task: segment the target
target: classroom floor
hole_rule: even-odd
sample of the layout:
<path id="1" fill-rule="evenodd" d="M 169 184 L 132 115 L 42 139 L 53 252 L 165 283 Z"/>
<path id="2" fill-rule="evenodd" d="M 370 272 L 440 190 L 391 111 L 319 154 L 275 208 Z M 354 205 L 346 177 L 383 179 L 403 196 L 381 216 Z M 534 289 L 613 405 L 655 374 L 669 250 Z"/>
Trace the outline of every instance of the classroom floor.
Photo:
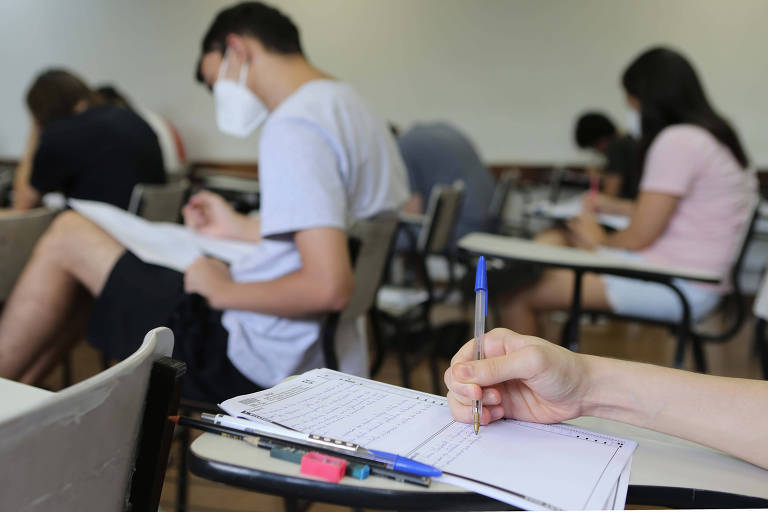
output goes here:
<path id="1" fill-rule="evenodd" d="M 582 326 L 582 352 L 666 365 L 670 365 L 673 357 L 674 341 L 664 329 L 617 321 L 598 321 L 597 323 L 585 322 Z M 282 498 L 240 490 L 192 476 L 190 481 L 189 504 L 187 510 L 191 512 L 238 512 L 242 511 L 261 512 L 282 510 Z M 762 378 L 760 368 L 752 346 L 753 324 L 749 321 L 737 336 L 726 344 L 707 346 L 706 352 L 712 374 L 751 378 Z M 101 366 L 98 354 L 83 342 L 73 351 L 73 379 L 78 381 L 98 372 Z M 175 510 L 177 473 L 177 457 L 172 455 L 161 499 L 161 509 L 166 512 Z M 389 355 L 376 379 L 389 383 L 401 384 L 396 357 Z M 422 364 L 412 374 L 414 388 L 431 392 L 430 375 L 427 364 Z M 562 324 L 556 314 L 544 321 L 545 336 L 552 340 L 558 340 Z M 462 316 L 461 311 L 452 306 L 442 306 L 435 311 L 435 323 Z M 350 511 L 349 508 L 317 503 L 308 508 L 312 512 Z M 57 388 L 61 378 L 58 370 L 45 383 L 47 387 Z M 688 366 L 693 367 L 689 357 Z"/>

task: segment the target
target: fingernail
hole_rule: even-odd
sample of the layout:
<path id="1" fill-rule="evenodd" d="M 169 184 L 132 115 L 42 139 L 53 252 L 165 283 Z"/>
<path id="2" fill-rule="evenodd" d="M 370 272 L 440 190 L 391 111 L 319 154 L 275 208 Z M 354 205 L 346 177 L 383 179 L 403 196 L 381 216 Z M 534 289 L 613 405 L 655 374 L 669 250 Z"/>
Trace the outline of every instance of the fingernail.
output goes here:
<path id="1" fill-rule="evenodd" d="M 473 370 L 470 365 L 464 364 L 458 364 L 456 367 L 458 373 L 460 377 L 469 378 L 473 377 Z"/>

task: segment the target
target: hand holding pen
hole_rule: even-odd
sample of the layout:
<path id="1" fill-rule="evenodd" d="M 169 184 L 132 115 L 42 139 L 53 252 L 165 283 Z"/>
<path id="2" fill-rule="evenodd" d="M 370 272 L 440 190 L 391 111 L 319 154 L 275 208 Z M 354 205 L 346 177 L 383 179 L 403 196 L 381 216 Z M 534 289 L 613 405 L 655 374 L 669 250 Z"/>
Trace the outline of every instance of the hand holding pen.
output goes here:
<path id="1" fill-rule="evenodd" d="M 485 318 L 487 315 L 487 281 L 485 260 L 482 255 L 477 262 L 475 289 L 475 324 L 474 328 L 475 344 L 475 360 L 482 360 L 484 357 L 484 351 L 483 340 L 485 332 Z M 474 431 L 477 436 L 479 431 L 480 421 L 482 414 L 482 399 L 473 401 L 473 421 Z"/>

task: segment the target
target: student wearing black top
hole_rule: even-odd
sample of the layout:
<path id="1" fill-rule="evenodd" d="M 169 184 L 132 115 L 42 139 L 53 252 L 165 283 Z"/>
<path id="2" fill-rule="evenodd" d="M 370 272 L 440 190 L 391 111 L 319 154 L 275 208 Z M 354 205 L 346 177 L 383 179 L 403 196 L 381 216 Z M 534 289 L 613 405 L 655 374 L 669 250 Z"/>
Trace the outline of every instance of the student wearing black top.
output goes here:
<path id="1" fill-rule="evenodd" d="M 79 78 L 64 70 L 48 70 L 39 75 L 28 91 L 26 100 L 33 120 L 33 126 L 28 139 L 25 154 L 17 170 L 14 182 L 14 209 L 24 210 L 37 206 L 42 195 L 49 192 L 60 192 L 69 197 L 107 202 L 122 208 L 127 208 L 134 185 L 138 183 L 163 183 L 165 179 L 161 150 L 156 136 L 148 124 L 130 109 L 102 103 L 97 95 Z"/>
<path id="2" fill-rule="evenodd" d="M 590 149 L 604 155 L 606 159 L 603 182 L 603 193 L 609 196 L 625 199 L 634 199 L 637 195 L 639 182 L 637 141 L 629 134 L 620 134 L 611 120 L 603 114 L 596 112 L 588 112 L 579 117 L 576 124 L 575 137 L 577 145 L 583 149 Z"/>

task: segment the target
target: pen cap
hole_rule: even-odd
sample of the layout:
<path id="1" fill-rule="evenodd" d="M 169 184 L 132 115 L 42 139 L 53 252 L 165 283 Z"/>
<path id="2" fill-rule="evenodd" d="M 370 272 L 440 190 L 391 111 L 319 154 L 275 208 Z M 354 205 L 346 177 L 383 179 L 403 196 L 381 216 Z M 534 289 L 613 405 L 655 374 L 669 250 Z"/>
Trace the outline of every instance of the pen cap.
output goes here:
<path id="1" fill-rule="evenodd" d="M 487 291 L 486 265 L 484 256 L 480 256 L 477 264 L 475 286 L 474 291 L 476 292 L 480 290 Z"/>

